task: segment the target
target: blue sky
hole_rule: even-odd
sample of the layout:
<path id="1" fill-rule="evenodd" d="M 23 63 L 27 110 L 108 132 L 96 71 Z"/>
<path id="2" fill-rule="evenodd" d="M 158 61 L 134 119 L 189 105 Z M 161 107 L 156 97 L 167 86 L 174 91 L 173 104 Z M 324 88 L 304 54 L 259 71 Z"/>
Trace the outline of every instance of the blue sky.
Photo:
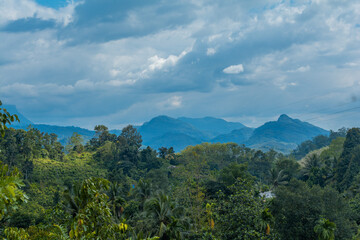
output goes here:
<path id="1" fill-rule="evenodd" d="M 112 128 L 120 128 L 129 123 L 138 124 L 158 115 L 198 117 L 212 116 L 240 122 L 249 126 L 258 126 L 266 121 L 275 120 L 282 112 L 328 129 L 359 126 L 360 107 L 360 4 L 356 1 L 334 1 L 330 0 L 296 1 L 258 0 L 253 1 L 189 0 L 170 1 L 160 0 L 147 1 L 99 0 L 70 1 L 58 0 L 0 0 L 0 99 L 6 104 L 15 104 L 22 113 L 35 122 L 92 128 L 97 124 L 104 124 Z"/>
<path id="2" fill-rule="evenodd" d="M 37 3 L 40 5 L 48 7 L 57 9 L 65 7 L 70 3 L 71 3 L 71 1 L 67 0 L 36 0 L 36 4 Z M 77 2 L 75 1 L 74 1 L 73 2 Z"/>

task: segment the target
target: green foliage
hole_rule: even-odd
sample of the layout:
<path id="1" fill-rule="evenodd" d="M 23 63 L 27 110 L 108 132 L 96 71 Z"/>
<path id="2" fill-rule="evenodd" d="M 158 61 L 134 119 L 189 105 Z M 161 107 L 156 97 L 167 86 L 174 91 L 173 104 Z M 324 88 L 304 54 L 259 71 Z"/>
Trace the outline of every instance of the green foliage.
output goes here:
<path id="1" fill-rule="evenodd" d="M 14 228 L 8 227 L 10 228 L 6 228 L 4 232 L 5 233 L 6 239 L 11 240 L 24 240 L 29 239 L 29 234 L 23 229 Z"/>
<path id="2" fill-rule="evenodd" d="M 339 159 L 341 154 L 343 150 L 343 146 L 345 141 L 345 137 L 339 137 L 333 140 L 332 141 L 328 147 L 328 148 L 323 151 L 320 156 L 324 159 Z"/>
<path id="3" fill-rule="evenodd" d="M 76 151 L 78 153 L 80 153 L 84 151 L 83 140 L 84 142 L 82 135 L 78 134 L 79 133 L 74 132 L 72 136 L 70 138 L 68 142 L 68 144 L 65 148 L 65 149 L 67 152 Z"/>
<path id="4" fill-rule="evenodd" d="M 106 174 L 106 170 L 99 168 L 92 158 L 92 155 L 88 153 L 84 153 L 76 156 L 71 156 L 71 159 L 67 159 L 63 162 L 55 161 L 50 159 L 40 158 L 34 160 L 34 173 L 33 182 L 41 183 L 45 183 L 55 186 L 71 181 L 77 181 L 85 179 L 91 177 L 104 177 Z"/>
<path id="5" fill-rule="evenodd" d="M 291 180 L 287 187 L 281 186 L 276 189 L 275 194 L 276 196 L 273 200 L 270 208 L 275 218 L 275 228 L 279 233 L 281 238 L 285 239 L 289 236 L 292 236 L 292 239 L 313 239 L 318 238 L 313 230 L 319 217 L 324 217 L 335 223 L 337 227 L 335 234 L 336 239 L 349 239 L 354 233 L 355 222 L 353 220 L 352 212 L 349 205 L 341 195 L 335 190 L 329 187 L 321 188 L 318 186 L 309 187 L 306 183 L 296 180 Z"/>
<path id="6" fill-rule="evenodd" d="M 103 191 L 108 190 L 110 184 L 107 180 L 99 178 L 91 178 L 83 181 L 82 184 L 73 186 L 73 191 L 65 191 L 65 198 L 67 201 L 69 210 L 73 217 L 73 220 L 71 224 L 71 230 L 69 234 L 72 239 L 74 237 L 78 239 L 82 237 L 89 238 L 106 239 L 112 236 L 116 235 L 116 226 L 112 223 L 111 210 L 108 205 L 108 196 Z"/>
<path id="7" fill-rule="evenodd" d="M 349 188 L 354 178 L 360 171 L 360 128 L 353 128 L 348 131 L 344 144 L 343 151 L 340 157 L 337 167 L 336 178 L 339 190 L 345 190 Z"/>
<path id="8" fill-rule="evenodd" d="M 8 165 L 4 164 L 0 162 L 0 221 L 9 213 L 10 209 L 15 209 L 18 203 L 22 202 L 26 202 L 28 198 L 27 196 L 20 188 L 24 186 L 23 182 L 17 169 L 10 170 Z"/>
<path id="9" fill-rule="evenodd" d="M 54 134 L 44 134 L 35 129 L 21 130 L 7 129 L 4 138 L 0 138 L 0 159 L 9 165 L 5 175 L 9 176 L 15 165 L 23 174 L 24 185 L 19 174 L 15 173 L 20 184 L 14 186 L 19 190 L 21 186 L 31 200 L 21 205 L 16 198 L 9 206 L 0 224 L 0 237 L 11 239 L 189 239 L 288 239 L 316 239 L 319 235 L 339 239 L 349 239 L 355 235 L 357 226 L 360 222 L 360 166 L 357 165 L 360 149 L 356 142 L 356 130 L 350 130 L 346 140 L 337 132 L 331 132 L 329 139 L 323 136 L 314 138 L 311 142 L 323 146 L 330 138 L 332 143 L 317 155 L 309 155 L 299 164 L 294 157 L 285 156 L 272 150 L 265 153 L 232 143 L 224 144 L 202 144 L 188 147 L 177 155 L 172 148 L 161 147 L 158 153 L 149 147 L 141 147 L 142 139 L 135 127 L 126 126 L 120 135 L 111 134 L 105 125 L 95 126 L 96 136 L 82 148 L 82 138 L 74 133 L 65 151 Z M 338 180 L 336 173 L 345 170 L 343 178 L 347 180 L 345 198 L 332 188 Z M 258 195 L 267 190 L 276 197 L 269 199 Z M 336 229 L 331 228 L 332 223 L 336 224 Z"/>
<path id="10" fill-rule="evenodd" d="M 345 137 L 348 130 L 349 129 L 343 128 L 342 128 L 337 131 L 330 131 L 330 132 L 329 136 L 320 135 L 315 137 L 311 140 L 308 140 L 301 143 L 292 153 L 293 156 L 298 160 L 304 157 L 309 153 L 315 150 L 320 149 L 324 147 L 329 145 L 333 140 L 338 138 L 341 137 Z"/>
<path id="11" fill-rule="evenodd" d="M 8 129 L 7 124 L 11 125 L 12 122 L 16 121 L 21 122 L 16 114 L 10 114 L 5 108 L 1 107 L 2 105 L 1 99 L 0 102 L 0 132 L 3 138 L 5 134 L 5 130 Z"/>
<path id="12" fill-rule="evenodd" d="M 225 184 L 225 186 L 229 186 L 235 184 L 235 182 L 239 179 L 243 179 L 248 184 L 252 184 L 255 179 L 247 170 L 247 164 L 239 164 L 233 163 L 221 170 L 219 177 L 219 181 Z"/>
<path id="13" fill-rule="evenodd" d="M 317 221 L 317 225 L 314 227 L 314 231 L 317 235 L 319 240 L 334 240 L 335 238 L 336 223 L 331 222 L 327 219 L 323 218 L 321 218 Z"/>
<path id="14" fill-rule="evenodd" d="M 241 239 L 276 239 L 276 235 L 267 233 L 265 226 L 272 224 L 271 215 L 264 205 L 260 198 L 256 196 L 254 191 L 250 183 L 243 180 L 239 179 L 235 184 L 229 187 L 231 194 L 227 195 L 220 193 L 220 200 L 217 204 L 216 207 L 215 230 L 220 239 L 234 239 L 232 240 Z"/>
<path id="15" fill-rule="evenodd" d="M 148 219 L 148 222 L 153 230 L 153 234 L 159 236 L 161 240 L 174 239 L 184 239 L 190 226 L 188 219 L 184 217 L 184 210 L 182 207 L 178 206 L 171 201 L 170 197 L 161 192 L 159 192 L 153 197 L 149 199 L 145 202 L 145 212 Z"/>

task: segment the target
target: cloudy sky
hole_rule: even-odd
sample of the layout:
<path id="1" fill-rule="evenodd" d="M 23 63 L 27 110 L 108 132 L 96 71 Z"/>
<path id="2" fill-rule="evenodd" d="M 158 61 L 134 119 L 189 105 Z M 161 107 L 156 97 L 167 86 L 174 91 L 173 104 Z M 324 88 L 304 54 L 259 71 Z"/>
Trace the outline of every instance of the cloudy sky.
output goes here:
<path id="1" fill-rule="evenodd" d="M 360 126 L 360 1 L 315 0 L 311 1 L 245 0 L 181 0 L 177 1 L 153 0 L 89 0 L 77 1 L 55 0 L 0 0 L 0 99 L 6 104 L 14 104 L 23 114 L 36 123 L 70 125 L 93 128 L 95 124 L 104 124 L 112 128 L 119 128 L 129 123 L 138 124 L 158 115 L 197 117 L 212 116 L 241 122 L 249 126 L 257 126 L 284 113 L 328 129 L 337 129 L 343 126 Z"/>

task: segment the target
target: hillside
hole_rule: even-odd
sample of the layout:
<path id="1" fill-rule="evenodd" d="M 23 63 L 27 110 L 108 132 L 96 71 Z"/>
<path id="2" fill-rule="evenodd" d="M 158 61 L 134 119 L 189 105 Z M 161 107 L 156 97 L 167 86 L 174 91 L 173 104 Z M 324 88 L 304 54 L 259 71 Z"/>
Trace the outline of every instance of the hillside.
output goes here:
<path id="1" fill-rule="evenodd" d="M 59 141 L 64 145 L 67 144 L 67 141 L 72 135 L 75 132 L 83 136 L 83 138 L 85 142 L 89 140 L 94 136 L 95 132 L 90 130 L 78 127 L 70 126 L 58 126 L 54 125 L 38 124 L 33 124 L 32 126 L 42 132 L 49 133 L 55 133 L 58 137 Z"/>
<path id="2" fill-rule="evenodd" d="M 284 150 L 281 152 L 288 152 L 302 142 L 311 139 L 316 136 L 321 135 L 327 135 L 330 133 L 328 131 L 318 127 L 306 122 L 303 122 L 298 119 L 293 119 L 286 115 L 282 114 L 277 121 L 272 121 L 268 122 L 261 126 L 255 129 L 252 135 L 249 139 L 245 144 L 250 147 L 255 147 L 261 149 L 272 147 L 275 149 L 280 150 L 277 145 L 279 144 L 283 145 Z"/>
<path id="3" fill-rule="evenodd" d="M 213 143 L 218 143 L 216 142 L 222 143 L 233 142 L 239 144 L 243 144 L 251 137 L 254 130 L 254 129 L 246 127 L 242 127 L 244 128 L 232 130 L 230 133 L 225 134 L 221 134 L 217 136 L 210 141 Z"/>
<path id="4" fill-rule="evenodd" d="M 222 119 L 210 117 L 198 118 L 193 118 L 181 117 L 177 119 L 190 124 L 196 128 L 202 131 L 204 131 L 211 135 L 213 138 L 221 134 L 225 134 L 229 133 L 235 129 L 241 129 L 245 127 L 247 127 L 246 126 L 238 122 L 228 122 Z"/>

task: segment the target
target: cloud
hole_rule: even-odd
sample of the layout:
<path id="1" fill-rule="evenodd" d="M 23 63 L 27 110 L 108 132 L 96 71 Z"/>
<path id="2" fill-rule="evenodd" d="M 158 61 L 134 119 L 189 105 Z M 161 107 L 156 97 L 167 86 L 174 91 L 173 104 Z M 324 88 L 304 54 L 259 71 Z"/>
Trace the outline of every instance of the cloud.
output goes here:
<path id="1" fill-rule="evenodd" d="M 180 59 L 184 56 L 185 56 L 187 52 L 185 51 L 183 51 L 179 56 L 171 55 L 166 58 L 162 58 L 156 55 L 153 56 L 149 58 L 149 60 L 151 63 L 148 68 L 149 68 L 150 71 L 160 70 L 166 67 L 175 66 L 175 65 L 178 61 Z"/>
<path id="2" fill-rule="evenodd" d="M 193 15 L 194 7 L 190 2 L 162 1 L 158 0 L 154 1 L 148 1 L 144 0 L 136 1 L 112 0 L 88 0 L 76 6 L 72 22 L 60 32 L 59 37 L 67 40 L 74 44 L 79 44 L 83 42 L 105 42 L 121 38 L 136 37 L 141 37 L 146 35 L 155 33 L 162 30 L 177 28 L 189 23 L 193 20 Z"/>
<path id="3" fill-rule="evenodd" d="M 171 110 L 176 109 L 182 107 L 182 97 L 180 96 L 171 96 L 170 98 L 166 99 L 166 100 L 159 103 L 158 106 L 162 109 L 167 110 Z"/>
<path id="4" fill-rule="evenodd" d="M 227 74 L 236 74 L 240 73 L 244 71 L 243 65 L 241 64 L 237 64 L 239 65 L 232 65 L 224 69 L 223 72 Z"/>
<path id="5" fill-rule="evenodd" d="M 213 48 L 208 48 L 206 54 L 209 56 L 214 55 L 216 52 L 217 51 Z"/>
<path id="6" fill-rule="evenodd" d="M 78 3 L 69 2 L 64 8 L 55 9 L 43 6 L 38 4 L 34 1 L 30 0 L 0 0 L 0 25 L 7 25 L 10 21 L 10 26 L 16 25 L 19 29 L 19 25 L 22 21 L 29 26 L 32 27 L 36 24 L 45 24 L 40 22 L 40 20 L 47 21 L 55 21 L 61 25 L 65 26 L 72 21 L 72 17 L 75 7 Z M 25 26 L 20 29 L 26 30 Z M 27 23 L 26 19 L 30 19 Z"/>
<path id="7" fill-rule="evenodd" d="M 104 120 L 111 126 L 144 121 L 156 115 L 163 114 L 198 116 L 210 115 L 235 119 L 269 119 L 277 114 L 294 112 L 306 114 L 313 109 L 330 107 L 340 101 L 350 101 L 348 97 L 359 91 L 360 57 L 359 39 L 360 5 L 353 1 L 345 1 L 340 4 L 333 1 L 244 1 L 228 0 L 193 1 L 187 0 L 172 2 L 160 0 L 151 1 L 95 0 L 78 1 L 59 8 L 47 7 L 30 0 L 0 0 L 0 69 L 1 99 L 16 105 L 33 119 L 77 125 L 88 125 L 87 117 L 93 123 Z M 312 100 L 318 96 L 328 96 L 330 92 L 334 94 L 331 98 Z M 303 101 L 299 104 L 290 104 L 295 101 Z M 334 120 L 333 126 L 342 121 Z M 289 106 L 281 107 L 286 102 Z"/>
<path id="8" fill-rule="evenodd" d="M 310 66 L 308 65 L 304 66 L 302 66 L 294 70 L 289 70 L 288 72 L 296 73 L 297 72 L 306 72 L 310 70 Z"/>

